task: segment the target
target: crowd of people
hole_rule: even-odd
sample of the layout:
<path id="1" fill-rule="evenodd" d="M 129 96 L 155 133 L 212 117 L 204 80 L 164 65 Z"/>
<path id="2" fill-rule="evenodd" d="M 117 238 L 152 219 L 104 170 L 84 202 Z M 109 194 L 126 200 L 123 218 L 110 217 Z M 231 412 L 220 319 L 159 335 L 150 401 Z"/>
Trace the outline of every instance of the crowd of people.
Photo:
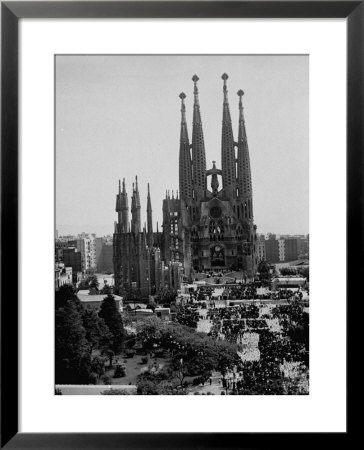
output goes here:
<path id="1" fill-rule="evenodd" d="M 249 304 L 247 305 L 242 305 L 230 307 L 210 309 L 207 314 L 209 318 L 213 323 L 212 334 L 218 337 L 222 337 L 228 341 L 236 343 L 239 338 L 241 341 L 242 333 L 249 328 L 255 328 L 255 324 L 256 320 L 250 320 L 259 318 L 259 307 L 254 304 Z"/>
<path id="2" fill-rule="evenodd" d="M 188 326 L 192 328 L 197 328 L 197 325 L 200 318 L 200 315 L 198 309 L 198 305 L 193 304 L 191 305 L 181 305 L 178 307 L 175 320 L 180 324 Z"/>
<path id="3" fill-rule="evenodd" d="M 281 288 L 276 291 L 271 291 L 268 286 L 258 292 L 258 288 L 262 288 L 262 282 L 252 282 L 247 284 L 235 283 L 230 285 L 226 284 L 218 288 L 208 285 L 200 286 L 195 290 L 190 292 L 190 302 L 202 301 L 225 300 L 301 300 L 303 299 L 303 294 L 301 289 L 295 289 Z M 215 289 L 218 289 L 220 295 L 216 295 Z"/>
<path id="4" fill-rule="evenodd" d="M 238 285 L 238 284 L 231 286 L 226 285 L 223 294 L 223 298 L 230 299 L 258 299 L 257 288 L 256 283 L 248 283 L 250 284 Z"/>
<path id="5" fill-rule="evenodd" d="M 223 387 L 236 393 L 273 394 L 296 393 L 294 385 L 287 384 L 287 377 L 282 368 L 286 364 L 298 364 L 307 384 L 307 388 L 301 386 L 299 394 L 308 393 L 308 314 L 302 303 L 302 290 L 281 289 L 273 293 L 267 289 L 264 293 L 257 292 L 258 287 L 256 283 L 241 285 L 224 285 L 223 295 L 231 299 L 252 299 L 257 301 L 232 306 L 218 302 L 216 307 L 213 297 L 215 287 L 209 286 L 201 286 L 191 294 L 189 304 L 179 307 L 177 314 L 177 321 L 196 328 L 199 321 L 208 321 L 210 325 L 208 334 L 218 340 L 224 340 L 237 346 L 239 356 L 247 352 L 246 341 L 250 334 L 258 333 L 256 347 L 257 358 L 242 358 L 238 367 L 239 375 L 236 379 L 222 376 L 221 380 Z M 279 299 L 288 300 L 279 304 L 259 301 L 267 299 L 275 300 Z M 275 329 L 270 326 L 270 322 L 277 322 Z"/>

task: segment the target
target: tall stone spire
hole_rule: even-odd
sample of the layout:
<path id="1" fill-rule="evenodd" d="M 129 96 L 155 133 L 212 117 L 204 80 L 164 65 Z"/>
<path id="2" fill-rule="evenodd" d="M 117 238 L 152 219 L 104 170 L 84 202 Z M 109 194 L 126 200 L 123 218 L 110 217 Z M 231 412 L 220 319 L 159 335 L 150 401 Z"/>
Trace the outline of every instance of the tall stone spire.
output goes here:
<path id="1" fill-rule="evenodd" d="M 235 154 L 233 133 L 227 93 L 228 93 L 226 81 L 229 76 L 225 73 L 221 76 L 224 82 L 223 87 L 223 92 L 224 96 L 223 105 L 222 134 L 221 148 L 222 170 L 223 189 L 231 188 L 229 192 L 232 192 L 236 185 Z"/>
<path id="2" fill-rule="evenodd" d="M 139 233 L 141 228 L 140 209 L 140 200 L 138 186 L 137 177 L 136 175 L 135 188 L 133 182 L 133 192 L 131 208 L 132 218 L 132 222 L 131 231 L 134 233 Z"/>
<path id="3" fill-rule="evenodd" d="M 120 178 L 119 180 L 119 188 L 118 193 L 116 196 L 116 203 L 115 210 L 118 214 L 118 223 L 121 224 L 122 220 L 122 214 L 121 197 L 121 193 Z"/>
<path id="4" fill-rule="evenodd" d="M 186 119 L 186 110 L 184 102 L 186 95 L 182 92 L 179 96 L 181 100 L 181 123 L 180 140 L 179 163 L 179 186 L 181 195 L 184 199 L 188 199 L 192 198 L 192 166 L 187 126 Z"/>
<path id="5" fill-rule="evenodd" d="M 140 209 L 140 199 L 138 185 L 138 179 L 136 174 L 135 179 L 135 195 L 136 207 Z"/>
<path id="6" fill-rule="evenodd" d="M 244 205 L 243 216 L 249 219 L 253 218 L 252 195 L 252 186 L 250 162 L 249 151 L 244 118 L 243 110 L 242 97 L 244 93 L 241 89 L 236 93 L 239 97 L 239 119 L 238 142 L 238 182 L 239 196 L 242 196 Z"/>
<path id="7" fill-rule="evenodd" d="M 118 223 L 120 224 L 121 230 L 121 231 L 125 232 L 127 231 L 128 217 L 129 210 L 128 207 L 128 200 L 126 191 L 125 186 L 125 179 L 123 179 L 123 189 L 121 192 L 121 182 L 119 179 L 119 188 L 118 193 L 116 197 L 116 212 L 118 212 Z"/>
<path id="8" fill-rule="evenodd" d="M 150 193 L 150 187 L 148 182 L 147 206 L 147 230 L 148 234 L 147 238 L 148 246 L 151 247 L 153 246 L 153 234 L 152 215 L 152 209 Z"/>
<path id="9" fill-rule="evenodd" d="M 121 200 L 122 220 L 122 230 L 127 233 L 127 229 L 129 220 L 129 212 L 128 199 L 125 186 L 125 178 L 123 178 L 123 187 L 121 195 Z M 120 182 L 119 184 L 119 192 L 120 190 Z"/>
<path id="10" fill-rule="evenodd" d="M 203 192 L 206 188 L 206 162 L 204 140 L 201 117 L 197 83 L 199 79 L 197 75 L 194 75 L 192 79 L 194 83 L 194 98 L 193 121 L 192 144 L 193 177 L 193 183 L 195 191 L 203 196 Z"/>

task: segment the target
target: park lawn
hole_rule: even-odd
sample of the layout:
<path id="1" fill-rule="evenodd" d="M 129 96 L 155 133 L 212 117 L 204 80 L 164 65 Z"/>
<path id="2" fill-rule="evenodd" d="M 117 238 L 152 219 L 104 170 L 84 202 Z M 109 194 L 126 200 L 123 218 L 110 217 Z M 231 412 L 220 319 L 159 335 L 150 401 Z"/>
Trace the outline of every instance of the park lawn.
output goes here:
<path id="1" fill-rule="evenodd" d="M 137 376 L 142 373 L 142 369 L 148 367 L 150 363 L 154 363 L 155 359 L 159 365 L 167 365 L 171 362 L 171 358 L 157 358 L 148 359 L 148 361 L 145 365 L 141 362 L 143 355 L 136 355 L 132 358 L 125 358 L 121 356 L 118 357 L 120 363 L 126 360 L 126 376 L 118 378 L 113 378 L 115 368 L 115 364 L 111 370 L 106 365 L 105 376 L 109 376 L 111 379 L 111 384 L 122 385 L 129 385 L 127 384 L 135 385 Z M 104 382 L 100 379 L 100 385 Z"/>

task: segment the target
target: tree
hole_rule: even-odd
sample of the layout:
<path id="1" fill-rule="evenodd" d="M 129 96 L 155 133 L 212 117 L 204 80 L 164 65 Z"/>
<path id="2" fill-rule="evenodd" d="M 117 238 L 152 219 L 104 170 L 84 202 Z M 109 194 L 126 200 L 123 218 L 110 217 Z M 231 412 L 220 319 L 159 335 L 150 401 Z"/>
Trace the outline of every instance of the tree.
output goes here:
<path id="1" fill-rule="evenodd" d="M 95 289 L 97 292 L 99 287 L 99 282 L 97 276 L 94 274 L 88 276 L 86 281 L 90 289 Z"/>
<path id="2" fill-rule="evenodd" d="M 173 358 L 170 368 L 176 372 L 180 371 L 180 360 L 183 359 L 183 371 L 192 376 L 199 375 L 203 376 L 212 370 L 222 370 L 227 367 L 232 367 L 239 362 L 239 358 L 236 345 L 225 341 L 217 341 L 204 333 L 200 333 L 195 331 L 189 327 L 175 322 L 169 323 L 163 321 L 155 317 L 151 317 L 137 322 L 137 338 L 141 340 L 144 349 L 151 350 L 157 347 L 167 350 L 172 354 Z"/>
<path id="3" fill-rule="evenodd" d="M 112 294 L 113 292 L 111 286 L 109 286 L 106 282 L 100 291 L 100 294 L 105 295 Z"/>
<path id="4" fill-rule="evenodd" d="M 142 374 L 138 375 L 136 382 L 138 395 L 186 395 L 186 390 L 178 387 L 179 381 L 177 380 L 173 380 L 174 374 L 171 370 L 167 369 L 162 369 L 161 371 L 154 373 L 149 371 Z"/>
<path id="5" fill-rule="evenodd" d="M 171 303 L 175 301 L 177 296 L 177 292 L 176 290 L 165 287 L 161 287 L 158 292 L 156 296 L 156 298 L 157 302 L 161 304 L 166 303 Z"/>
<path id="6" fill-rule="evenodd" d="M 109 368 L 112 368 L 112 364 L 114 356 L 115 356 L 115 352 L 113 350 L 109 349 L 108 349 L 103 352 L 107 355 L 109 362 Z"/>
<path id="7" fill-rule="evenodd" d="M 82 321 L 86 332 L 85 336 L 89 344 L 91 354 L 93 349 L 102 347 L 108 344 L 113 337 L 108 328 L 104 320 L 98 314 L 94 309 L 90 308 L 91 309 L 84 309 L 82 313 Z"/>
<path id="8" fill-rule="evenodd" d="M 77 306 L 78 309 L 82 308 L 81 307 L 81 303 L 77 296 L 76 291 L 73 285 L 69 284 L 65 284 L 60 287 L 58 291 L 55 292 L 55 307 L 56 309 L 61 308 L 65 306 L 68 300 L 72 300 Z"/>
<path id="9" fill-rule="evenodd" d="M 90 356 L 88 343 L 86 339 L 86 332 L 83 326 L 81 315 L 77 308 L 76 304 L 70 299 L 63 308 L 59 308 L 56 312 L 55 325 L 55 353 L 56 375 L 56 384 L 75 384 L 88 382 L 88 378 L 90 373 Z"/>
<path id="10" fill-rule="evenodd" d="M 118 311 L 114 296 L 110 294 L 106 297 L 105 297 L 101 305 L 99 313 L 98 313 L 100 318 L 104 319 L 105 323 L 109 329 L 112 336 L 110 348 L 116 352 L 120 350 L 122 346 L 124 333 L 122 319 L 119 311 Z"/>
<path id="11" fill-rule="evenodd" d="M 98 356 L 96 356 L 92 359 L 91 366 L 92 373 L 94 373 L 99 377 L 104 374 L 105 370 L 104 368 L 105 366 L 105 359 Z"/>
<path id="12" fill-rule="evenodd" d="M 93 292 L 94 293 L 98 293 L 99 286 L 99 282 L 97 277 L 98 276 L 93 273 L 92 273 L 87 276 L 87 278 L 81 281 L 78 287 L 79 290 L 87 290 L 87 289 L 91 290 L 91 296 Z"/>

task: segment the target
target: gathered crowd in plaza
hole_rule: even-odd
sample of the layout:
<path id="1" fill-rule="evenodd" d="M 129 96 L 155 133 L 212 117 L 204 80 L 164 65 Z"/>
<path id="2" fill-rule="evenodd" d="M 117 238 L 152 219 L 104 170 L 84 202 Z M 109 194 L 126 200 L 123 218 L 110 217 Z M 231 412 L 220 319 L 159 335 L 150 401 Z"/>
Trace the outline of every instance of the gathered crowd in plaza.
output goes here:
<path id="1" fill-rule="evenodd" d="M 191 292 L 187 304 L 180 305 L 177 310 L 176 321 L 199 331 L 203 330 L 217 342 L 224 341 L 236 346 L 239 359 L 235 365 L 224 367 L 220 378 L 216 378 L 221 393 L 228 394 L 308 394 L 309 344 L 308 312 L 302 301 L 303 296 L 307 300 L 309 295 L 304 288 L 271 290 L 267 287 L 261 289 L 261 283 L 251 283 L 242 285 L 224 286 L 201 286 Z M 224 302 L 219 298 L 213 299 L 217 290 L 220 294 L 222 287 Z M 245 303 L 235 304 L 229 300 L 246 300 Z"/>
<path id="2" fill-rule="evenodd" d="M 309 364 L 309 344 L 308 293 L 306 288 L 272 290 L 269 285 L 262 286 L 261 282 L 252 282 L 247 284 L 190 286 L 189 296 L 179 296 L 175 293 L 169 304 L 170 315 L 163 318 L 157 316 L 158 302 L 147 305 L 148 315 L 139 317 L 131 315 L 130 308 L 125 307 L 123 312 L 117 311 L 111 288 L 101 290 L 106 296 L 98 313 L 83 306 L 72 288 L 66 286 L 59 293 L 59 306 L 56 317 L 63 331 L 57 335 L 59 339 L 58 378 L 61 384 L 89 384 L 126 386 L 125 390 L 115 392 L 124 395 L 132 391 L 132 385 L 138 395 L 297 395 L 308 394 Z M 75 366 L 71 371 L 65 338 L 69 327 L 73 334 L 77 328 L 80 338 L 80 347 L 72 347 Z"/>

